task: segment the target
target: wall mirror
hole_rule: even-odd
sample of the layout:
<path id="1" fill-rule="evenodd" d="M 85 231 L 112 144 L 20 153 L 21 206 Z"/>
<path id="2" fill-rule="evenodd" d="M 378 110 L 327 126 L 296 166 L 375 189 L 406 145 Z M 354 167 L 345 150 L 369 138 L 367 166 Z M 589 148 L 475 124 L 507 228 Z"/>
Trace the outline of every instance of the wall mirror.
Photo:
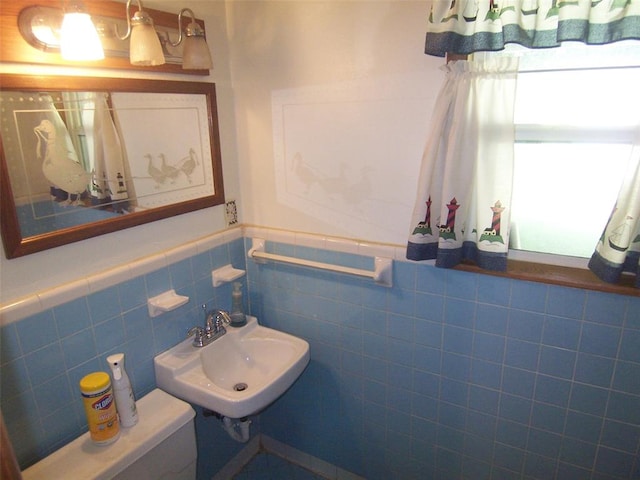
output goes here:
<path id="1" fill-rule="evenodd" d="M 2 237 L 7 258 L 13 258 L 180 214 L 224 203 L 224 194 L 215 90 L 214 83 L 83 77 L 0 75 L 0 188 Z"/>

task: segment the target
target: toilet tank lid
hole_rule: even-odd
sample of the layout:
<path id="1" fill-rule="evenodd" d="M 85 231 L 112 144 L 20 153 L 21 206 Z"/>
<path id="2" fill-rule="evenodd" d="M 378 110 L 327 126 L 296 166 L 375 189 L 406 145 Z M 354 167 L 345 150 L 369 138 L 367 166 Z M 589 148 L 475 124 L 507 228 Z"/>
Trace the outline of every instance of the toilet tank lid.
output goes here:
<path id="1" fill-rule="evenodd" d="M 193 419 L 195 412 L 189 404 L 168 394 L 160 389 L 155 389 L 136 402 L 140 422 L 129 428 L 121 428 L 120 438 L 112 444 L 104 446 L 95 445 L 91 440 L 88 432 L 71 442 L 22 472 L 23 480 L 48 479 L 68 479 L 72 478 L 93 479 L 109 479 L 136 461 Z"/>

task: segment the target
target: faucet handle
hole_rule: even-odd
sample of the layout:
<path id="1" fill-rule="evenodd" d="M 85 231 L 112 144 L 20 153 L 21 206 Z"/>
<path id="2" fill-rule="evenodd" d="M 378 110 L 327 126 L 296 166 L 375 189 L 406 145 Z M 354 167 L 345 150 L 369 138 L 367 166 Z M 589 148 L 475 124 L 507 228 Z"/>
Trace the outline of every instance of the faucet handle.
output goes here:
<path id="1" fill-rule="evenodd" d="M 223 327 L 224 324 L 230 324 L 231 322 L 231 318 L 228 312 L 224 310 L 219 310 L 216 312 L 215 319 L 216 325 L 219 327 Z"/>
<path id="2" fill-rule="evenodd" d="M 197 347 L 202 347 L 204 344 L 204 330 L 202 327 L 198 326 L 193 326 L 195 327 L 190 328 L 187 333 L 187 337 L 194 335 L 193 345 Z"/>
<path id="3" fill-rule="evenodd" d="M 205 303 L 202 307 L 204 314 L 204 333 L 209 337 L 216 333 L 217 329 L 216 321 L 214 311 L 208 311 Z"/>

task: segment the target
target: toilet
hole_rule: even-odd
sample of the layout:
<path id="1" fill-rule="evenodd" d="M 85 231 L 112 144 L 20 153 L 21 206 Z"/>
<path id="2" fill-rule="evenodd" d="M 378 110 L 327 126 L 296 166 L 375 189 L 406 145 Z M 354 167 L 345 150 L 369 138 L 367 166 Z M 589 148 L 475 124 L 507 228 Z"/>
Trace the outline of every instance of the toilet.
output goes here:
<path id="1" fill-rule="evenodd" d="M 197 451 L 196 446 L 194 420 L 195 412 L 189 404 L 170 395 L 157 388 L 136 402 L 140 420 L 135 426 L 128 428 L 121 428 L 119 439 L 110 445 L 103 446 L 95 445 L 91 440 L 88 432 L 22 472 L 23 480 L 45 479 L 49 480 L 60 479 L 105 480 L 109 479 L 128 480 L 158 479 L 169 480 L 194 480 L 196 476 Z"/>

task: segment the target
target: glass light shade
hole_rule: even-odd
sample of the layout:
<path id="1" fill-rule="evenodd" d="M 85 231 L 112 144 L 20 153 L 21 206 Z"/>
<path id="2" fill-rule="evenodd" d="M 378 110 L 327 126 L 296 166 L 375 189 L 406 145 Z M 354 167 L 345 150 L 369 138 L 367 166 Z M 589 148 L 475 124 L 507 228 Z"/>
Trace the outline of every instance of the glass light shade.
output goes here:
<path id="1" fill-rule="evenodd" d="M 161 65 L 165 63 L 165 60 L 160 41 L 156 32 L 152 25 L 142 24 L 134 25 L 131 31 L 130 44 L 130 63 L 133 65 L 150 66 Z"/>
<path id="2" fill-rule="evenodd" d="M 184 41 L 183 54 L 183 58 L 182 69 L 211 69 L 213 65 L 209 49 L 205 39 L 203 36 L 186 36 Z"/>
<path id="3" fill-rule="evenodd" d="M 77 61 L 85 61 L 100 60 L 105 58 L 104 53 L 99 36 L 89 14 L 80 12 L 69 12 L 64 14 L 60 36 L 60 48 L 63 59 Z"/>

